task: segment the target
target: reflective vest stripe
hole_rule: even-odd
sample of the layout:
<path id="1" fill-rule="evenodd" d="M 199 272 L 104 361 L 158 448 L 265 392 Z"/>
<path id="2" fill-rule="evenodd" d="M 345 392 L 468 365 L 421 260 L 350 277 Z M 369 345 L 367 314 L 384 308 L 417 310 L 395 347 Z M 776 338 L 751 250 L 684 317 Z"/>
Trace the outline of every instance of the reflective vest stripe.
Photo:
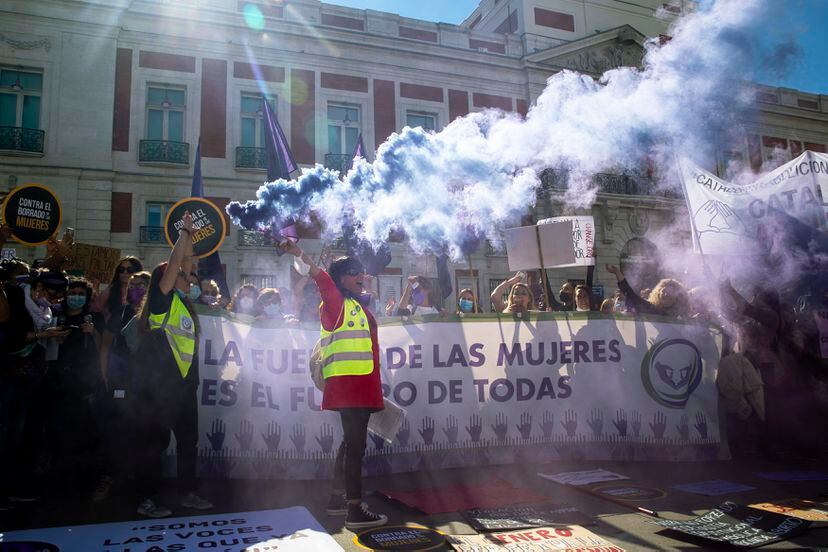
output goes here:
<path id="1" fill-rule="evenodd" d="M 170 308 L 167 313 L 156 315 L 151 314 L 148 318 L 149 325 L 151 330 L 159 329 L 163 331 L 182 378 L 186 378 L 194 359 L 196 343 L 195 322 L 184 304 L 178 296 L 174 293 Z"/>
<path id="2" fill-rule="evenodd" d="M 327 366 L 335 362 L 355 360 L 367 360 L 373 362 L 373 352 L 343 352 L 331 355 L 323 360 L 323 366 Z"/>
<path id="3" fill-rule="evenodd" d="M 343 330 L 338 332 L 333 333 L 326 337 L 323 337 L 320 341 L 320 346 L 325 347 L 330 345 L 336 341 L 346 339 L 370 338 L 370 330 Z"/>

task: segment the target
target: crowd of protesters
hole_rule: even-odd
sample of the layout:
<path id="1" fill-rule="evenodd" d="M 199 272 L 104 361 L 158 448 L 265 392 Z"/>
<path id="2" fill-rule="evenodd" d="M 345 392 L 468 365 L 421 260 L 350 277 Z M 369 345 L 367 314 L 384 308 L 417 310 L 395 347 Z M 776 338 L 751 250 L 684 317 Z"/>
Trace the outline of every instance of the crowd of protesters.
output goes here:
<path id="1" fill-rule="evenodd" d="M 160 518 L 173 512 L 161 503 L 161 457 L 174 433 L 177 450 L 177 495 L 183 508 L 207 510 L 213 505 L 198 494 L 196 474 L 198 358 L 198 317 L 194 306 L 227 311 L 239 319 L 289 324 L 320 323 L 318 266 L 312 275 L 299 273 L 291 290 L 258 287 L 248 283 L 225 295 L 215 280 L 200 279 L 189 240 L 178 240 L 167 261 L 149 270 L 136 256 L 123 257 L 107 285 L 94 285 L 80 275 L 69 275 L 58 266 L 30 266 L 20 259 L 5 259 L 0 267 L 0 356 L 0 511 L 15 507 L 15 502 L 36 501 L 45 491 L 71 485 L 101 502 L 113 493 L 134 497 L 140 514 Z M 605 267 L 617 280 L 617 290 L 607 298 L 596 298 L 592 285 L 594 267 L 588 267 L 585 282 L 553 285 L 539 271 L 520 272 L 498 285 L 485 305 L 470 287 L 458 290 L 454 307 L 444 305 L 447 295 L 435 279 L 410 275 L 400 299 L 390 298 L 382 310 L 375 301 L 364 304 L 377 316 L 466 315 L 492 311 L 522 316 L 533 311 L 583 312 L 598 311 L 603 314 L 654 315 L 715 324 L 723 329 L 724 343 L 717 383 L 728 413 L 728 432 L 733 454 L 750 453 L 816 455 L 818 442 L 809 431 L 790 431 L 804 420 L 820 420 L 828 413 L 828 362 L 822 357 L 818 317 L 828 311 L 828 274 L 811 274 L 812 285 L 798 295 L 757 287 L 745 298 L 724 278 L 708 278 L 704 285 L 690 289 L 675 278 L 660 279 L 651 289 L 635 290 L 619 267 Z M 9 239 L 8 227 L 0 228 L 0 243 Z M 371 289 L 371 277 L 365 276 L 366 289 Z"/>

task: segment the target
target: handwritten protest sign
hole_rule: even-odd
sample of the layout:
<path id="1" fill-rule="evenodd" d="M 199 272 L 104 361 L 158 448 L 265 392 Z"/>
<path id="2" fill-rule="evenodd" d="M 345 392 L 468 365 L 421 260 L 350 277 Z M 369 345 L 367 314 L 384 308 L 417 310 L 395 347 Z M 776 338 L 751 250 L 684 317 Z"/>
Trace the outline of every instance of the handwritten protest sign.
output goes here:
<path id="1" fill-rule="evenodd" d="M 573 506 L 556 504 L 547 504 L 538 506 L 513 506 L 497 508 L 477 508 L 463 511 L 462 515 L 476 531 L 500 531 L 536 527 L 542 527 L 556 525 L 585 525 L 593 523 L 591 518 Z"/>
<path id="2" fill-rule="evenodd" d="M 595 256 L 594 252 L 595 240 L 595 226 L 594 217 L 590 216 L 564 216 L 560 217 L 552 217 L 538 221 L 538 225 L 563 223 L 572 222 L 572 239 L 575 262 L 571 264 L 559 265 L 556 267 L 563 268 L 581 266 L 589 266 L 595 264 Z"/>
<path id="3" fill-rule="evenodd" d="M 658 525 L 684 534 L 742 547 L 757 547 L 796 536 L 808 528 L 810 522 L 796 517 L 783 515 L 733 503 L 728 501 L 701 516 L 687 521 L 665 520 L 653 521 Z"/>
<path id="4" fill-rule="evenodd" d="M 47 242 L 57 231 L 60 226 L 62 218 L 61 205 L 56 195 L 48 188 L 39 184 L 26 184 L 11 191 L 5 199 L 2 210 L 3 219 L 4 223 L 11 227 L 14 236 L 18 241 L 30 245 L 39 245 Z"/>
<path id="5" fill-rule="evenodd" d="M 168 243 L 173 246 L 178 237 L 179 232 L 184 225 L 183 220 L 185 212 L 189 211 L 193 218 L 193 253 L 196 258 L 206 257 L 218 250 L 224 240 L 226 232 L 226 222 L 222 213 L 211 201 L 201 198 L 188 198 L 180 201 L 171 207 L 168 213 L 165 225 L 165 232 Z"/>
<path id="6" fill-rule="evenodd" d="M 624 552 L 623 548 L 617 546 L 600 536 L 582 527 L 573 525 L 566 527 L 547 527 L 516 531 L 491 533 L 484 535 L 451 535 L 447 537 L 447 542 L 456 550 L 462 552 L 501 552 L 505 550 L 536 551 L 555 551 L 559 550 L 576 551 L 600 550 L 604 552 Z"/>
<path id="7" fill-rule="evenodd" d="M 121 253 L 120 249 L 81 243 L 76 243 L 71 247 L 70 260 L 70 264 L 71 268 L 79 271 L 89 280 L 94 282 L 103 283 L 109 282 L 116 268 L 121 257 Z"/>
<path id="8" fill-rule="evenodd" d="M 795 517 L 814 522 L 828 522 L 828 503 L 821 503 L 803 499 L 789 498 L 754 504 L 751 504 L 750 507 Z"/>

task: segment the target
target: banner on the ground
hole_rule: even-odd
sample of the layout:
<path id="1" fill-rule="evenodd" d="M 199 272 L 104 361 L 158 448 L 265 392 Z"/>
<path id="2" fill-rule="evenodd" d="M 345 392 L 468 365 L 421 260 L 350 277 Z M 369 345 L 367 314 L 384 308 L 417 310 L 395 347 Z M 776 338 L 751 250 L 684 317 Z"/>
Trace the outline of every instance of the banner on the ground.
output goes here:
<path id="1" fill-rule="evenodd" d="M 197 516 L 126 522 L 11 531 L 0 534 L 0 552 L 103 551 L 150 551 L 243 550 L 253 552 L 261 550 L 298 551 L 314 550 L 325 551 L 343 551 L 342 547 L 325 530 L 305 507 L 294 507 L 284 509 Z"/>
<path id="2" fill-rule="evenodd" d="M 207 257 L 219 249 L 224 240 L 226 232 L 226 222 L 222 213 L 211 201 L 203 198 L 191 197 L 179 201 L 169 209 L 165 224 L 165 235 L 169 245 L 173 246 L 179 235 L 180 230 L 184 227 L 184 216 L 187 211 L 191 214 L 193 221 L 193 231 L 191 236 L 193 244 L 193 255 L 197 258 Z"/>
<path id="3" fill-rule="evenodd" d="M 793 537 L 809 528 L 810 522 L 796 517 L 784 515 L 738 504 L 728 501 L 700 516 L 687 521 L 667 520 L 657 520 L 653 522 L 666 528 L 689 535 L 729 544 L 733 546 L 751 548 L 761 546 Z"/>
<path id="4" fill-rule="evenodd" d="M 59 229 L 62 218 L 61 204 L 56 195 L 48 188 L 39 184 L 25 184 L 14 189 L 7 195 L 3 203 L 2 212 L 3 222 L 11 228 L 14 236 L 18 241 L 28 245 L 38 245 L 46 243 Z"/>
<path id="5" fill-rule="evenodd" d="M 463 511 L 462 514 L 472 528 L 479 532 L 492 531 L 502 531 L 534 527 L 539 527 L 561 525 L 589 525 L 594 523 L 592 519 L 583 512 L 572 506 L 561 504 L 545 504 L 534 506 L 514 506 L 495 508 L 477 508 Z"/>
<path id="6" fill-rule="evenodd" d="M 513 550 L 518 551 L 615 552 L 624 552 L 624 549 L 585 528 L 575 525 L 565 527 L 549 527 L 535 528 L 516 531 L 491 533 L 483 535 L 450 535 L 447 539 L 448 543 L 456 550 L 462 552 L 496 552 Z"/>
<path id="7" fill-rule="evenodd" d="M 594 247 L 595 243 L 595 227 L 594 216 L 571 216 L 553 217 L 537 221 L 539 225 L 548 224 L 572 222 L 572 241 L 575 258 L 575 262 L 571 264 L 559 265 L 558 268 L 562 268 L 595 265 Z"/>
<path id="8" fill-rule="evenodd" d="M 828 522 L 828 502 L 817 502 L 805 499 L 791 498 L 779 499 L 761 503 L 750 504 L 750 507 L 795 517 L 814 522 Z"/>
<path id="9" fill-rule="evenodd" d="M 691 460 L 716 458 L 720 439 L 715 376 L 721 349 L 721 335 L 715 328 L 656 317 L 627 318 L 596 314 L 534 313 L 520 320 L 510 315 L 467 315 L 463 317 L 418 317 L 379 325 L 382 392 L 406 413 L 391 441 L 371 434 L 364 467 L 372 475 L 423 469 L 561 460 Z M 308 358 L 319 334 L 317 328 L 279 327 L 246 323 L 223 315 L 201 315 L 199 412 L 201 469 L 206 476 L 254 478 L 326 478 L 341 438 L 341 424 L 336 412 L 320 411 L 321 396 L 308 374 Z"/>
<path id="10" fill-rule="evenodd" d="M 694 251 L 710 255 L 734 255 L 755 254 L 757 241 L 761 241 L 766 232 L 774 233 L 773 228 L 766 228 L 774 212 L 792 217 L 814 227 L 824 227 L 826 220 L 824 201 L 820 199 L 818 189 L 822 187 L 823 195 L 828 187 L 828 156 L 807 151 L 795 159 L 764 175 L 753 183 L 742 185 L 726 181 L 684 160 L 679 163 L 689 211 Z"/>

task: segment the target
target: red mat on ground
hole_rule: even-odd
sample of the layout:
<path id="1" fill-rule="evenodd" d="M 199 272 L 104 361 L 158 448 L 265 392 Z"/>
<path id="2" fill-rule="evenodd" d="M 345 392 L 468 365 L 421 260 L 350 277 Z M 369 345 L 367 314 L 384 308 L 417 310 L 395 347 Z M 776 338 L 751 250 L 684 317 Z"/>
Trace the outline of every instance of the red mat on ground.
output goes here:
<path id="1" fill-rule="evenodd" d="M 460 511 L 475 508 L 490 508 L 528 502 L 537 502 L 546 500 L 550 497 L 521 488 L 515 487 L 506 481 L 496 480 L 491 482 L 472 486 L 462 485 L 432 488 L 423 488 L 411 490 L 377 490 L 378 493 L 428 514 L 435 514 Z"/>

